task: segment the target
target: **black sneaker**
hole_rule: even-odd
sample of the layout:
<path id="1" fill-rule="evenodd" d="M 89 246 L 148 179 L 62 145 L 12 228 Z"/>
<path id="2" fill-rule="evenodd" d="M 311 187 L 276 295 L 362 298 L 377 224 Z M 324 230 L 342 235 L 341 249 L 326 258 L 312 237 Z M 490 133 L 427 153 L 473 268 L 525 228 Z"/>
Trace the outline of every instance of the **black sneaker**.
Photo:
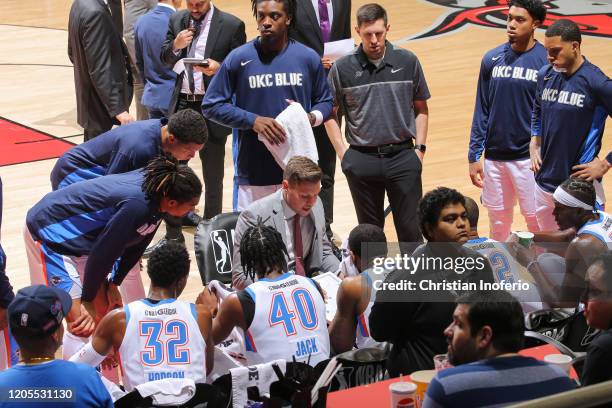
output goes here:
<path id="1" fill-rule="evenodd" d="M 161 239 L 156 243 L 151 245 L 147 248 L 143 254 L 142 258 L 148 258 L 151 254 L 152 252 L 166 244 L 166 242 L 170 241 L 174 241 L 179 243 L 184 244 L 184 237 L 179 237 L 181 238 L 171 239 L 165 237 Z"/>
<path id="2" fill-rule="evenodd" d="M 202 217 L 197 214 L 193 212 L 191 212 L 182 218 L 182 226 L 187 227 L 197 227 L 199 224 L 203 219 Z"/>

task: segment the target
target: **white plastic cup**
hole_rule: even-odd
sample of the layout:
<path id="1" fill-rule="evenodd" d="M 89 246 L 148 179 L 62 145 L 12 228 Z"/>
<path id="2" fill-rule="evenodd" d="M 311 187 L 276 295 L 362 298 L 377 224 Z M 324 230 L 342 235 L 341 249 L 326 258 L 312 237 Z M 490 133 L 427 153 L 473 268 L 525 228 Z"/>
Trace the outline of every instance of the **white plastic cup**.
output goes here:
<path id="1" fill-rule="evenodd" d="M 570 356 L 562 354 L 549 354 L 544 357 L 544 361 L 550 364 L 558 366 L 562 369 L 569 375 L 573 360 Z"/>
<path id="2" fill-rule="evenodd" d="M 390 396 L 391 404 L 391 408 L 417 408 L 416 395 L 417 385 L 411 382 L 396 382 L 389 385 Z"/>

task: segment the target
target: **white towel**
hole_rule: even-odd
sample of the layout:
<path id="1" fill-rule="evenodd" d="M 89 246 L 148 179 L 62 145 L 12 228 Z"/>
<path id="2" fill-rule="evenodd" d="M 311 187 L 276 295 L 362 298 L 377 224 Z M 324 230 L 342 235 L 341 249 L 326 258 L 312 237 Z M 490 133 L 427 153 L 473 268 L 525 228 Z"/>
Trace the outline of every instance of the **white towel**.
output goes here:
<path id="1" fill-rule="evenodd" d="M 280 167 L 284 170 L 288 162 L 292 157 L 300 155 L 308 157 L 316 163 L 318 162 L 318 154 L 313 132 L 306 112 L 299 103 L 293 102 L 282 112 L 274 119 L 285 129 L 286 135 L 286 140 L 283 144 L 277 145 L 271 145 L 265 137 L 258 135 L 258 139 L 263 142 L 274 158 Z"/>
<path id="2" fill-rule="evenodd" d="M 229 288 L 224 284 L 221 282 L 217 280 L 211 280 L 207 285 L 210 291 L 214 292 L 219 300 L 221 301 L 231 294 L 235 292 Z"/>
<path id="3" fill-rule="evenodd" d="M 103 384 L 109 393 L 113 401 L 114 402 L 121 398 L 122 397 L 128 393 L 124 391 L 118 386 L 118 385 L 111 381 L 105 378 L 104 376 L 100 375 Z"/>
<path id="4" fill-rule="evenodd" d="M 137 389 L 141 396 L 145 398 L 151 396 L 155 405 L 163 406 L 180 405 L 185 403 L 191 399 L 195 394 L 196 389 L 194 379 L 165 379 L 147 382 L 136 386 L 135 388 Z"/>
<path id="5" fill-rule="evenodd" d="M 274 364 L 278 365 L 283 375 L 286 370 L 286 360 L 280 359 L 266 363 L 253 366 L 234 368 L 230 370 L 232 382 L 233 408 L 244 408 L 247 404 L 247 388 L 254 386 L 258 388 L 260 395 L 267 394 L 270 390 L 270 385 L 279 379 L 271 366 Z"/>

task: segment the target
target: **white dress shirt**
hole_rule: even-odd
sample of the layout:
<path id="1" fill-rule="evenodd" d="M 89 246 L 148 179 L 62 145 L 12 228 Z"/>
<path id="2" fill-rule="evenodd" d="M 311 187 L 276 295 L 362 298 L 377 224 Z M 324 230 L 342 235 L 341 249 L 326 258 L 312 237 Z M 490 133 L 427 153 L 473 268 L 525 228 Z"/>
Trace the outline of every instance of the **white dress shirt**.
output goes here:
<path id="1" fill-rule="evenodd" d="M 296 217 L 296 212 L 291 209 L 284 199 L 284 194 L 281 194 L 281 201 L 283 209 L 283 213 L 285 222 L 285 233 L 287 237 L 287 242 L 285 242 L 290 261 L 295 260 L 293 232 L 294 215 Z M 314 236 L 315 229 L 310 215 L 300 218 L 300 227 L 301 231 L 303 248 L 302 253 L 303 259 L 307 258 L 310 252 Z"/>
<path id="2" fill-rule="evenodd" d="M 214 12 L 214 7 L 211 2 L 210 9 L 205 16 L 201 26 L 201 31 L 196 43 L 191 45 L 196 47 L 194 58 L 204 59 L 205 50 L 210 28 L 212 16 Z M 205 92 L 203 78 L 203 74 L 194 70 L 193 72 L 195 89 L 194 93 L 198 95 L 203 95 Z M 183 73 L 183 79 L 181 89 L 181 93 L 190 94 L 189 81 L 187 77 L 188 73 L 186 69 Z"/>

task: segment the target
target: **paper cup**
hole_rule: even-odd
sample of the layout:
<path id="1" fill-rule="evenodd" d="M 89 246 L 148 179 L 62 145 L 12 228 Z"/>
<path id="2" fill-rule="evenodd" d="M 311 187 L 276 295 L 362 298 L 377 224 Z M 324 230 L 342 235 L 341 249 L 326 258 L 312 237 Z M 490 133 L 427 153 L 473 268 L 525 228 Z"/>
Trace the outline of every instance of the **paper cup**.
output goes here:
<path id="1" fill-rule="evenodd" d="M 416 401 L 416 395 L 417 385 L 411 382 L 396 382 L 389 385 L 391 408 L 417 408 Z"/>
<path id="2" fill-rule="evenodd" d="M 516 236 L 517 234 L 519 244 L 520 244 L 528 249 L 533 240 L 534 236 L 534 234 L 530 232 L 526 231 L 515 232 Z"/>
<path id="3" fill-rule="evenodd" d="M 569 375 L 573 360 L 572 357 L 562 354 L 549 354 L 544 357 L 544 361 L 550 364 L 558 366 L 562 369 Z"/>
<path id="4" fill-rule="evenodd" d="M 411 374 L 411 381 L 414 382 L 417 386 L 416 394 L 419 407 L 422 406 L 424 399 L 426 391 L 431 381 L 436 374 L 436 370 L 424 370 L 420 371 L 417 371 Z"/>

